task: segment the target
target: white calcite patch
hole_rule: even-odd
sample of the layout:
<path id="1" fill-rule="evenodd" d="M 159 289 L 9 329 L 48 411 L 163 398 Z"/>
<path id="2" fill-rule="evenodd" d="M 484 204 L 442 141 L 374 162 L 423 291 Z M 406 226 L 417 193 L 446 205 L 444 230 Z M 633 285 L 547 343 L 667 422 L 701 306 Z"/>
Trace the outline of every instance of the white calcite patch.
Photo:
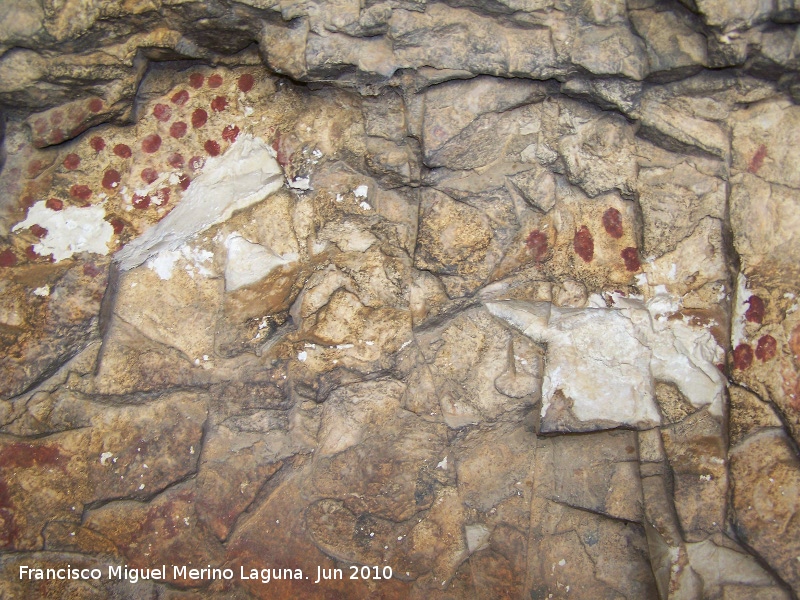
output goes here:
<path id="1" fill-rule="evenodd" d="M 46 235 L 33 248 L 36 253 L 43 256 L 52 254 L 55 262 L 70 258 L 76 253 L 87 252 L 105 255 L 109 252 L 108 245 L 114 236 L 113 228 L 105 219 L 105 208 L 101 205 L 82 207 L 68 207 L 56 212 L 48 208 L 43 200 L 34 204 L 29 210 L 26 219 L 13 227 L 12 232 L 38 225 L 48 230 Z"/>
<path id="2" fill-rule="evenodd" d="M 715 364 L 723 359 L 722 350 L 708 331 L 691 327 L 680 321 L 656 321 L 641 301 L 629 298 L 622 308 L 561 309 L 548 303 L 528 303 L 513 301 L 487 303 L 487 309 L 538 343 L 547 343 L 547 356 L 542 389 L 542 408 L 543 426 L 549 430 L 576 429 L 592 430 L 623 425 L 642 429 L 660 424 L 661 419 L 654 396 L 654 380 L 673 382 L 695 407 L 708 406 L 713 415 L 722 415 L 724 381 Z M 558 415 L 548 415 L 551 407 L 559 403 L 559 397 L 573 403 L 569 409 L 577 423 L 562 423 Z"/>
<path id="3" fill-rule="evenodd" d="M 225 285 L 226 291 L 233 291 L 245 286 L 258 282 L 267 276 L 275 269 L 293 262 L 299 258 L 296 254 L 288 254 L 284 256 L 280 256 L 265 246 L 248 241 L 239 234 L 235 233 L 227 237 L 225 244 L 227 251 L 227 259 L 225 269 Z"/>
<path id="4" fill-rule="evenodd" d="M 745 341 L 746 336 L 745 331 L 746 317 L 746 313 L 749 307 L 748 301 L 752 295 L 747 288 L 747 280 L 744 274 L 740 272 L 737 278 L 734 301 L 732 304 L 731 327 L 731 331 L 732 347 L 735 347 Z"/>
<path id="5" fill-rule="evenodd" d="M 176 250 L 163 250 L 146 261 L 147 267 L 156 272 L 162 281 L 172 279 L 173 272 L 179 261 L 183 261 L 183 267 L 191 277 L 198 275 L 206 277 L 211 276 L 212 272 L 209 268 L 214 256 L 210 251 L 185 244 Z"/>
<path id="6" fill-rule="evenodd" d="M 163 219 L 117 253 L 115 257 L 122 270 L 129 270 L 140 265 L 160 252 L 176 250 L 193 236 L 216 224 L 226 221 L 237 211 L 257 203 L 283 186 L 283 174 L 269 145 L 257 136 L 241 134 L 223 156 L 207 159 L 202 174 L 192 181 L 178 205 Z"/>

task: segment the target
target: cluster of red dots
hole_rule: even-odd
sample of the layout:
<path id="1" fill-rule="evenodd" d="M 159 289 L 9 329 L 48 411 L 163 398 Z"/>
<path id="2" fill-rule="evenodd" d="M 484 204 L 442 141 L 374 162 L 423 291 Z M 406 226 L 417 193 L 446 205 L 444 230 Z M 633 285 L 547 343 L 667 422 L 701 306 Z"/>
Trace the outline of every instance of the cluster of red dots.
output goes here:
<path id="1" fill-rule="evenodd" d="M 190 103 L 193 91 L 206 87 L 211 90 L 221 89 L 225 81 L 223 74 L 213 73 L 208 76 L 198 72 L 189 73 L 186 89 L 178 89 L 169 97 L 155 104 L 152 109 L 152 116 L 156 123 L 168 125 L 167 131 L 148 133 L 137 142 L 144 156 L 153 156 L 163 149 L 165 142 L 162 135 L 179 141 L 193 131 L 200 135 L 207 130 L 210 114 L 227 112 L 231 103 L 224 93 L 214 96 L 205 107 L 196 106 L 183 118 L 182 109 Z M 222 144 L 234 144 L 240 133 L 240 128 L 232 123 L 223 127 L 218 138 L 209 137 L 201 142 L 204 151 L 187 159 L 179 152 L 171 152 L 165 159 L 170 169 L 181 170 L 185 168 L 194 173 L 203 168 L 206 158 L 220 155 L 223 150 Z M 69 123 L 79 117 L 84 122 L 88 113 L 99 113 L 105 107 L 102 98 L 91 98 L 72 112 L 57 110 L 33 122 L 34 133 L 40 136 L 52 135 L 58 128 L 69 127 Z M 100 134 L 88 138 L 88 145 L 96 155 L 108 151 L 124 161 L 133 158 L 136 149 L 123 142 L 110 145 Z M 170 187 L 162 187 L 153 194 L 134 194 L 131 201 L 134 208 L 144 210 L 154 205 L 164 206 L 170 202 L 171 192 Z M 110 165 L 102 174 L 100 185 L 107 192 L 118 191 L 123 180 L 124 167 Z M 69 185 L 67 195 L 80 206 L 88 206 L 95 190 L 84 182 Z M 161 175 L 156 165 L 147 165 L 137 175 L 147 185 L 155 184 Z M 235 80 L 239 92 L 246 93 L 251 91 L 255 84 L 255 76 L 245 72 Z M 75 172 L 81 168 L 81 157 L 74 151 L 64 157 L 61 164 L 66 171 Z M 12 248 L 0 251 L 0 267 L 15 266 L 19 258 Z M 36 158 L 27 165 L 29 178 L 36 177 L 49 166 Z M 65 200 L 52 197 L 45 202 L 48 208 L 55 211 L 64 210 Z M 120 235 L 125 227 L 124 221 L 113 216 L 109 221 L 115 233 Z M 181 189 L 186 191 L 191 181 L 190 173 L 180 173 L 178 183 Z M 29 230 L 40 239 L 48 233 L 45 229 L 37 225 Z M 36 200 L 29 194 L 22 201 L 24 207 L 31 207 Z M 30 258 L 40 258 L 30 247 L 27 253 Z"/>
<path id="2" fill-rule="evenodd" d="M 191 95 L 188 89 L 182 89 L 175 92 L 170 98 L 169 103 L 156 103 L 151 111 L 153 116 L 159 123 L 168 123 L 175 115 L 175 111 L 190 102 Z M 205 108 L 197 107 L 192 112 L 188 122 L 176 118 L 169 126 L 169 136 L 175 139 L 182 139 L 188 134 L 190 125 L 195 130 L 202 130 L 208 122 L 209 114 Z M 195 72 L 189 75 L 188 82 L 189 87 L 196 90 L 206 86 L 211 89 L 220 88 L 224 82 L 222 75 L 215 73 L 206 78 L 203 74 Z M 167 164 L 174 169 L 180 169 L 187 165 L 195 172 L 201 169 L 205 161 L 202 156 L 192 156 L 187 162 L 179 152 L 173 152 L 167 158 Z M 159 133 L 151 133 L 142 138 L 140 143 L 142 151 L 146 154 L 155 154 L 161 149 L 163 141 Z M 101 184 L 106 190 L 113 191 L 117 189 L 122 179 L 122 174 L 116 169 L 110 168 L 105 171 Z M 226 125 L 221 132 L 221 139 L 230 144 L 235 142 L 240 132 L 239 126 Z M 246 93 L 253 88 L 255 81 L 253 74 L 246 73 L 239 77 L 237 83 L 239 90 Z M 219 141 L 208 138 L 203 144 L 203 149 L 208 156 L 218 156 L 222 150 Z M 141 170 L 140 177 L 145 184 L 153 184 L 160 176 L 157 169 L 151 166 Z M 153 200 L 149 195 L 135 194 L 132 200 L 133 207 L 143 210 L 150 207 Z M 131 147 L 124 143 L 118 143 L 112 149 L 113 154 L 124 160 L 132 157 L 133 153 Z M 228 106 L 228 99 L 223 95 L 215 97 L 210 104 L 211 111 L 224 112 Z M 74 186 L 70 193 L 76 198 L 87 200 L 91 195 L 91 190 L 86 186 Z M 106 149 L 106 141 L 101 136 L 94 136 L 89 141 L 91 148 L 98 154 Z M 77 169 L 81 159 L 75 154 L 71 154 L 64 160 L 64 166 L 71 170 Z M 163 188 L 157 192 L 157 205 L 162 206 L 169 201 L 170 194 L 168 188 Z M 191 180 L 187 174 L 181 174 L 179 182 L 180 187 L 185 191 Z"/>
<path id="3" fill-rule="evenodd" d="M 777 354 L 778 344 L 774 337 L 768 334 L 760 336 L 754 351 L 750 344 L 744 343 L 739 344 L 734 350 L 733 355 L 733 361 L 735 369 L 746 370 L 753 364 L 755 358 L 764 362 L 773 359 Z M 754 324 L 761 325 L 764 319 L 766 307 L 765 301 L 757 295 L 753 295 L 746 301 L 748 308 L 744 315 L 746 321 Z"/>

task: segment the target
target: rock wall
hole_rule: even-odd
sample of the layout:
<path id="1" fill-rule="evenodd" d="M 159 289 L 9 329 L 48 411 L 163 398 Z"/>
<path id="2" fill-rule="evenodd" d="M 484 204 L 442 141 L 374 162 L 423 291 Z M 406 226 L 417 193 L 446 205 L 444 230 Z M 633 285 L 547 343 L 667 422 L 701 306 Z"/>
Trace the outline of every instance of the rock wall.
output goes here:
<path id="1" fill-rule="evenodd" d="M 800 595 L 800 206 L 799 9 L 792 0 L 492 0 L 285 1 L 267 0 L 9 0 L 0 5 L 0 104 L 3 116 L 0 199 L 0 591 L 7 598 L 367 598 L 792 599 Z M 37 580 L 31 569 L 66 567 L 102 569 L 101 579 Z M 179 567 L 230 569 L 234 576 L 191 576 Z M 343 576 L 314 583 L 319 571 Z"/>

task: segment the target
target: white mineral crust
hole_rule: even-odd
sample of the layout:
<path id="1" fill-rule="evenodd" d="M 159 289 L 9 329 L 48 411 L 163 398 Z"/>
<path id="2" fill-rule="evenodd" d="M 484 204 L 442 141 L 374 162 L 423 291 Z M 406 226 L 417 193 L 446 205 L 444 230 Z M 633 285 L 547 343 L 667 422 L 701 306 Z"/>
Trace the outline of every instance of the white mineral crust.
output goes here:
<path id="1" fill-rule="evenodd" d="M 558 391 L 573 401 L 572 412 L 579 422 L 611 426 L 622 425 L 644 428 L 661 424 L 661 418 L 654 396 L 654 381 L 659 380 L 674 383 L 694 407 L 708 406 L 713 415 L 722 415 L 724 381 L 716 366 L 723 358 L 722 350 L 707 330 L 691 327 L 679 320 L 656 321 L 641 300 L 629 300 L 624 308 L 590 308 L 576 309 L 560 308 L 544 302 L 532 303 L 509 301 L 487 303 L 486 307 L 494 315 L 504 320 L 536 342 L 547 344 L 547 358 L 543 381 L 541 414 L 545 419 Z"/>

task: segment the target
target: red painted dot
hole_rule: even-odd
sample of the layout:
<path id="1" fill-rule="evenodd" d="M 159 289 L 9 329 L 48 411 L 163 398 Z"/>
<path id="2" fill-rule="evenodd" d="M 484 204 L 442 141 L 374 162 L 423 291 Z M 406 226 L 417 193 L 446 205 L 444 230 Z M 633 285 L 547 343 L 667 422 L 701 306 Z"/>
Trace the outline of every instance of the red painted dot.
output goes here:
<path id="1" fill-rule="evenodd" d="M 239 126 L 229 125 L 223 128 L 222 134 L 222 138 L 232 144 L 237 138 L 240 132 Z"/>
<path id="2" fill-rule="evenodd" d="M 63 165 L 66 169 L 73 170 L 77 169 L 80 164 L 80 157 L 74 153 L 70 153 L 64 158 Z"/>
<path id="3" fill-rule="evenodd" d="M 613 238 L 618 239 L 622 237 L 623 233 L 623 227 L 621 213 L 615 208 L 612 207 L 607 209 L 603 215 L 602 220 L 603 225 L 607 233 Z"/>
<path id="4" fill-rule="evenodd" d="M 208 116 L 207 112 L 203 109 L 199 108 L 192 113 L 191 121 L 194 128 L 199 128 L 205 125 L 206 121 L 207 123 Z"/>
<path id="5" fill-rule="evenodd" d="M 40 116 L 34 123 L 34 129 L 36 133 L 41 135 L 48 128 L 48 124 L 46 119 Z"/>
<path id="6" fill-rule="evenodd" d="M 204 80 L 204 76 L 199 73 L 192 73 L 189 77 L 189 84 L 193 89 L 198 89 L 203 86 Z"/>
<path id="7" fill-rule="evenodd" d="M 178 105 L 184 105 L 189 100 L 190 96 L 187 90 L 180 90 L 174 94 L 171 98 L 171 102 Z"/>
<path id="8" fill-rule="evenodd" d="M 154 106 L 153 110 L 153 114 L 157 120 L 164 122 L 168 121 L 171 117 L 172 111 L 168 105 L 159 103 Z"/>
<path id="9" fill-rule="evenodd" d="M 765 145 L 761 144 L 752 158 L 748 166 L 748 171 L 751 173 L 757 173 L 763 165 L 764 160 L 767 155 L 767 149 Z"/>
<path id="10" fill-rule="evenodd" d="M 594 248 L 593 238 L 587 226 L 583 225 L 575 232 L 573 244 L 575 252 L 586 262 L 591 262 L 593 258 Z"/>
<path id="11" fill-rule="evenodd" d="M 238 80 L 238 85 L 239 89 L 243 92 L 247 92 L 251 90 L 254 84 L 254 78 L 252 74 L 247 73 L 240 76 Z"/>
<path id="12" fill-rule="evenodd" d="M 105 188 L 111 190 L 116 189 L 120 183 L 121 177 L 120 173 L 114 169 L 109 169 L 105 171 L 101 184 Z"/>
<path id="13" fill-rule="evenodd" d="M 111 225 L 115 234 L 120 234 L 123 230 L 125 226 L 124 222 L 117 218 L 113 218 L 110 222 Z"/>
<path id="14" fill-rule="evenodd" d="M 60 125 L 63 121 L 63 113 L 60 111 L 54 111 L 50 116 L 50 121 L 52 125 L 56 126 Z"/>
<path id="15" fill-rule="evenodd" d="M 145 209 L 149 207 L 151 200 L 150 195 L 145 195 L 143 196 L 138 194 L 134 194 L 132 201 L 133 206 L 138 209 Z"/>
<path id="16" fill-rule="evenodd" d="M 168 158 L 167 161 L 170 166 L 174 168 L 181 168 L 184 164 L 184 157 L 179 153 L 171 153 Z"/>
<path id="17" fill-rule="evenodd" d="M 141 175 L 142 180 L 149 184 L 153 183 L 157 179 L 159 174 L 158 174 L 157 170 L 151 167 L 148 167 L 142 170 Z"/>
<path id="18" fill-rule="evenodd" d="M 83 200 L 88 200 L 92 194 L 92 190 L 88 186 L 80 184 L 74 184 L 70 189 L 70 195 L 75 198 Z"/>
<path id="19" fill-rule="evenodd" d="M 126 159 L 131 157 L 132 153 L 131 149 L 128 145 L 124 144 L 116 144 L 113 149 L 114 154 L 122 158 Z"/>
<path id="20" fill-rule="evenodd" d="M 215 156 L 219 155 L 220 151 L 220 147 L 219 143 L 214 140 L 207 140 L 204 145 L 205 151 L 211 156 Z"/>
<path id="21" fill-rule="evenodd" d="M 88 262 L 83 265 L 83 271 L 84 275 L 89 276 L 87 277 L 93 278 L 102 273 L 102 270 L 96 266 L 93 262 Z"/>
<path id="22" fill-rule="evenodd" d="M 90 142 L 90 146 L 97 152 L 104 150 L 106 145 L 104 139 L 98 136 L 96 136 L 91 138 Z"/>
<path id="23" fill-rule="evenodd" d="M 626 269 L 629 271 L 638 271 L 641 267 L 637 248 L 633 247 L 629 247 L 621 250 L 621 256 L 625 264 Z"/>
<path id="24" fill-rule="evenodd" d="M 48 233 L 47 229 L 38 224 L 34 224 L 30 229 L 31 233 L 38 238 L 42 238 Z"/>
<path id="25" fill-rule="evenodd" d="M 101 111 L 103 107 L 103 100 L 99 98 L 94 98 L 88 102 L 89 110 L 94 113 L 97 113 Z"/>
<path id="26" fill-rule="evenodd" d="M 765 312 L 765 303 L 760 297 L 753 295 L 746 301 L 749 305 L 748 309 L 745 314 L 746 320 L 749 322 L 758 323 L 758 324 L 762 323 Z"/>
<path id="27" fill-rule="evenodd" d="M 24 208 L 30 208 L 35 202 L 35 198 L 31 195 L 24 195 L 20 200 L 20 205 Z"/>
<path id="28" fill-rule="evenodd" d="M 179 181 L 181 189 L 185 191 L 189 186 L 191 182 L 191 178 L 187 175 L 186 176 L 185 174 L 180 176 Z"/>
<path id="29" fill-rule="evenodd" d="M 758 341 L 754 356 L 763 362 L 774 358 L 777 352 L 777 342 L 773 336 L 767 334 L 761 337 Z"/>
<path id="30" fill-rule="evenodd" d="M 59 211 L 63 209 L 63 201 L 57 198 L 49 198 L 46 202 L 46 207 L 51 210 L 55 211 Z"/>
<path id="31" fill-rule="evenodd" d="M 158 203 L 161 206 L 166 205 L 169 201 L 171 193 L 170 189 L 166 187 L 159 189 L 157 193 Z"/>
<path id="32" fill-rule="evenodd" d="M 221 75 L 217 74 L 212 74 L 208 79 L 208 87 L 213 88 L 218 88 L 223 84 L 223 79 Z"/>
<path id="33" fill-rule="evenodd" d="M 219 112 L 224 111 L 227 105 L 227 101 L 226 97 L 222 96 L 218 96 L 211 101 L 211 107 L 215 112 Z"/>
<path id="34" fill-rule="evenodd" d="M 144 138 L 141 143 L 142 150 L 147 153 L 152 153 L 157 152 L 161 145 L 161 137 L 157 134 L 150 134 Z"/>
<path id="35" fill-rule="evenodd" d="M 186 135 L 187 129 L 187 124 L 182 121 L 175 121 L 170 127 L 170 134 L 172 138 L 179 139 Z"/>
<path id="36" fill-rule="evenodd" d="M 733 353 L 734 365 L 735 369 L 744 370 L 750 367 L 753 361 L 754 356 L 752 348 L 748 344 L 742 343 L 735 348 Z"/>
<path id="37" fill-rule="evenodd" d="M 32 160 L 27 167 L 28 174 L 32 177 L 38 174 L 42 169 L 42 162 L 39 160 Z"/>
<path id="38" fill-rule="evenodd" d="M 205 160 L 203 157 L 197 156 L 193 156 L 189 161 L 189 167 L 194 171 L 198 171 L 203 167 Z"/>
<path id="39" fill-rule="evenodd" d="M 548 250 L 548 242 L 547 235 L 538 229 L 531 231 L 526 241 L 526 245 L 532 252 L 535 261 L 539 262 L 543 261 L 547 254 Z"/>
<path id="40" fill-rule="evenodd" d="M 17 263 L 17 258 L 14 252 L 10 248 L 0 252 L 0 267 L 14 267 Z"/>

